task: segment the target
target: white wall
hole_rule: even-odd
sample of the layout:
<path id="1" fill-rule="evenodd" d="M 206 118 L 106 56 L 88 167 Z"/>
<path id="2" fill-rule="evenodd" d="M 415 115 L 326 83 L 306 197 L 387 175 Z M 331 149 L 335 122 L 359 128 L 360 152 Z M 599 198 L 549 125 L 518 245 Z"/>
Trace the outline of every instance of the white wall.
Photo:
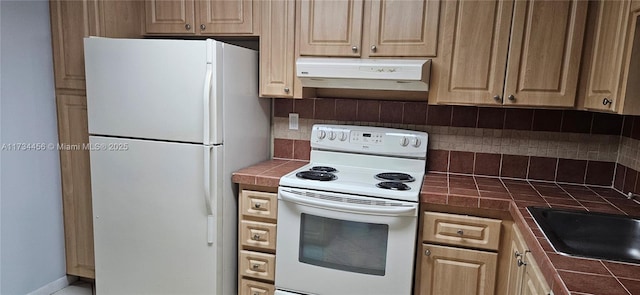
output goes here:
<path id="1" fill-rule="evenodd" d="M 6 145 L 0 155 L 0 294 L 4 295 L 29 293 L 65 276 L 64 241 L 60 179 L 59 155 L 56 150 L 36 151 L 8 151 Z M 47 0 L 30 0 L 14 1 L 0 0 L 0 144 L 27 143 L 57 143 L 57 136 L 50 26 L 49 7 Z"/>

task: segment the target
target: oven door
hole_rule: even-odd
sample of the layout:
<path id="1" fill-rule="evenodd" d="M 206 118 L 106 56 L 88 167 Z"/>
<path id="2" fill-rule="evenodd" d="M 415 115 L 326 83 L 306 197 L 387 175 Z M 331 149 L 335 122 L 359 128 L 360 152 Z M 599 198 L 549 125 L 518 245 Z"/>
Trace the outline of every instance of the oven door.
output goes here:
<path id="1" fill-rule="evenodd" d="M 278 197 L 278 214 L 276 279 L 275 284 L 277 289 L 305 294 L 410 294 L 412 289 L 418 208 L 417 203 L 317 191 L 280 187 Z"/>

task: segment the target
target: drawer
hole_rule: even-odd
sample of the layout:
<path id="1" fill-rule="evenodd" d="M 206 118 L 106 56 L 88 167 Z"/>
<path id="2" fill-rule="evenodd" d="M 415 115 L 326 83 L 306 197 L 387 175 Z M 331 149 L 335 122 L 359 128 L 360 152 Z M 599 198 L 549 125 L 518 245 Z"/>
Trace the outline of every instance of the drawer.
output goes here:
<path id="1" fill-rule="evenodd" d="M 241 206 L 240 210 L 241 210 L 240 214 L 244 216 L 249 216 L 270 219 L 275 221 L 277 216 L 277 193 L 257 192 L 258 191 L 243 190 L 241 193 L 241 198 L 240 202 Z"/>
<path id="2" fill-rule="evenodd" d="M 275 255 L 244 250 L 240 250 L 240 262 L 239 271 L 241 277 L 245 277 L 266 280 L 273 282 L 275 275 Z"/>
<path id="3" fill-rule="evenodd" d="M 498 250 L 500 238 L 501 220 L 461 215 L 442 213 L 424 212 L 423 239 L 424 241 L 454 245 L 484 249 L 494 250 Z"/>
<path id="4" fill-rule="evenodd" d="M 270 250 L 275 251 L 276 235 L 276 225 L 272 223 L 259 222 L 253 221 L 242 220 L 240 223 L 240 241 L 241 245 L 246 246 L 257 247 L 261 249 Z"/>
<path id="5" fill-rule="evenodd" d="M 241 279 L 240 282 L 239 292 L 238 295 L 273 295 L 275 292 L 275 287 L 273 284 L 269 284 L 255 281 L 246 279 Z"/>

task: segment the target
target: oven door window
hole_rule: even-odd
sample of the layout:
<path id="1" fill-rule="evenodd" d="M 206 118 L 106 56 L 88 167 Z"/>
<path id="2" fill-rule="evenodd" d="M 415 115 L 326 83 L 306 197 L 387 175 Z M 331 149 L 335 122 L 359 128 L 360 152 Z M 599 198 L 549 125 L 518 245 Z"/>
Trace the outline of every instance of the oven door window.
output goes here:
<path id="1" fill-rule="evenodd" d="M 366 223 L 321 217 L 302 213 L 301 218 L 301 227 L 299 249 L 299 261 L 305 263 L 328 268 L 366 274 L 385 276 L 387 249 L 389 226 L 385 224 Z"/>

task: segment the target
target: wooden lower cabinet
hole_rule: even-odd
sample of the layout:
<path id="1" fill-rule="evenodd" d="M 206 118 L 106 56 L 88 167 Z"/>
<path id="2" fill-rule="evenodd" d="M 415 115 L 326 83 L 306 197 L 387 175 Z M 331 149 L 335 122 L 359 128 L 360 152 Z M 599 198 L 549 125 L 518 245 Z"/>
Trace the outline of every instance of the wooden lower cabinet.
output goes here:
<path id="1" fill-rule="evenodd" d="M 238 259 L 238 295 L 273 295 L 275 291 L 275 257 L 277 229 L 276 225 L 277 209 L 277 188 L 258 187 L 241 185 L 239 190 Z"/>
<path id="2" fill-rule="evenodd" d="M 420 294 L 427 295 L 452 294 L 467 294 L 490 295 L 494 294 L 497 265 L 497 254 L 492 252 L 483 251 L 427 244 L 422 244 L 422 266 L 421 275 Z"/>
<path id="3" fill-rule="evenodd" d="M 526 264 L 525 269 L 521 292 L 515 294 L 528 295 L 547 295 L 551 294 L 551 290 L 530 252 L 527 252 L 524 259 Z"/>
<path id="4" fill-rule="evenodd" d="M 501 274 L 507 277 L 507 285 L 505 294 L 510 295 L 546 295 L 550 294 L 551 290 L 533 257 L 518 227 L 515 224 L 513 225 L 511 242 L 507 250 L 500 255 L 506 255 L 510 258 L 507 270 Z"/>

